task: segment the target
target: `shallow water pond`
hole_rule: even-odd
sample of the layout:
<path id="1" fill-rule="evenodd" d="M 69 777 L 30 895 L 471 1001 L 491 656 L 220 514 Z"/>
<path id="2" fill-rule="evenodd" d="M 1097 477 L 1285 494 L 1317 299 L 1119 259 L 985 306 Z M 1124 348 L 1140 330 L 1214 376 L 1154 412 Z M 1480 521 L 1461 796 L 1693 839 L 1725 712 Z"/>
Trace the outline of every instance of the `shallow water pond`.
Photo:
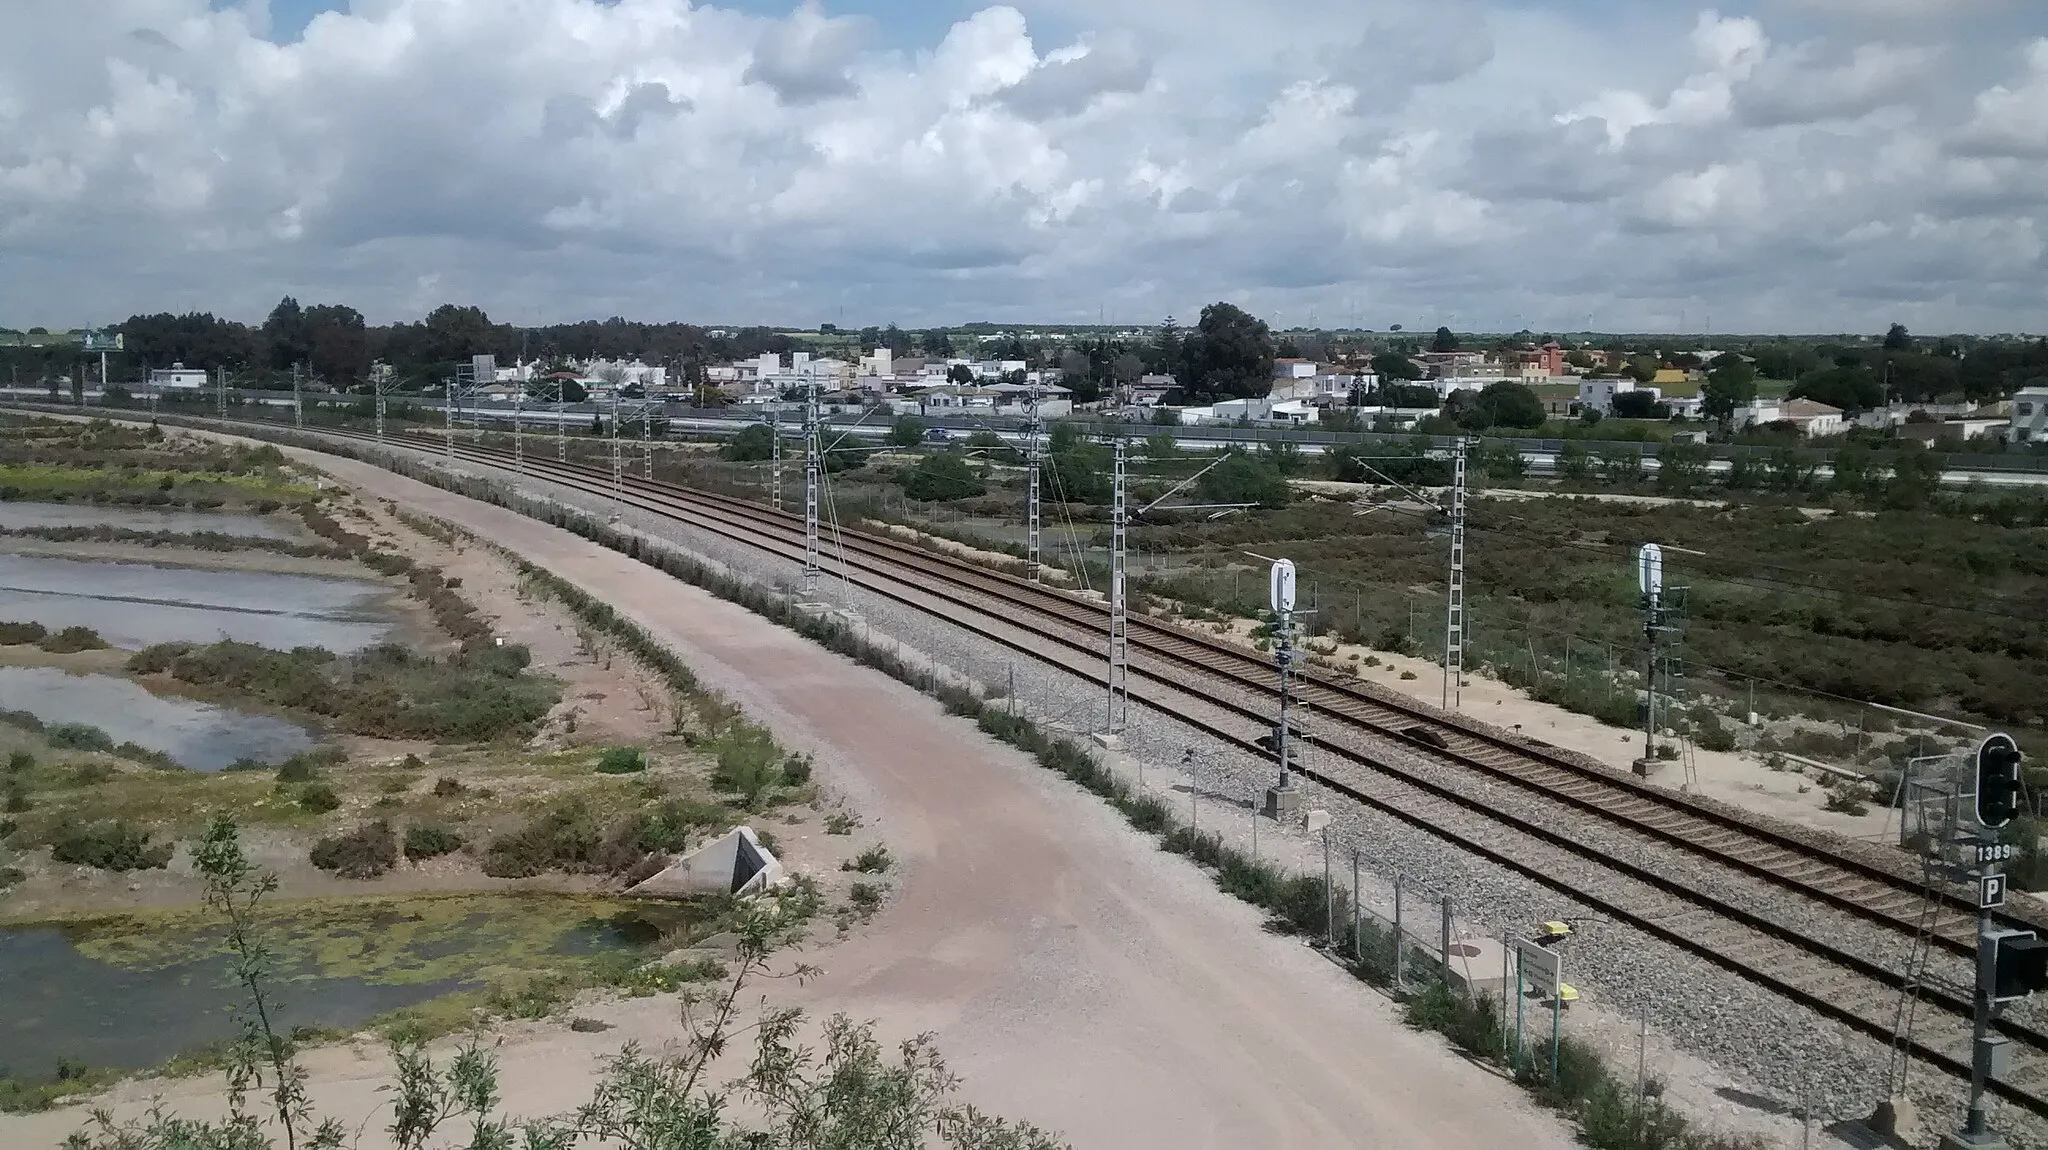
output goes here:
<path id="1" fill-rule="evenodd" d="M 274 518 L 243 513 L 157 510 L 88 505 L 14 501 L 0 501 L 0 528 L 9 529 L 32 527 L 109 527 L 133 531 L 189 533 L 208 532 L 244 537 L 275 539 L 294 539 L 303 535 L 288 523 Z"/>
<path id="2" fill-rule="evenodd" d="M 46 724 L 83 723 L 105 730 L 115 744 L 129 742 L 170 755 L 178 764 L 199 771 L 216 771 L 244 758 L 274 763 L 316 742 L 305 729 L 278 718 L 178 698 L 156 695 L 130 680 L 103 674 L 77 674 L 50 667 L 0 667 L 0 710 L 27 710 Z"/>
<path id="3" fill-rule="evenodd" d="M 280 649 L 317 645 L 339 653 L 351 653 L 385 640 L 395 626 L 376 611 L 386 589 L 370 580 L 256 572 L 236 572 L 34 556 L 0 554 L 0 620 L 38 622 L 53 631 L 70 626 L 92 627 L 111 645 L 132 650 L 163 642 L 184 641 L 206 643 L 228 638 Z"/>
<path id="4" fill-rule="evenodd" d="M 323 900 L 277 906 L 262 914 L 258 931 L 278 956 L 275 991 L 280 1030 L 308 1026 L 345 1027 L 457 990 L 480 987 L 607 956 L 634 954 L 661 932 L 647 916 L 677 913 L 604 899 L 465 895 L 442 898 Z M 53 1078 L 58 1058 L 124 1070 L 148 1067 L 234 1035 L 233 1008 L 243 1000 L 231 978 L 219 922 L 202 911 L 82 923 L 0 928 L 0 1073 L 35 1082 Z"/>

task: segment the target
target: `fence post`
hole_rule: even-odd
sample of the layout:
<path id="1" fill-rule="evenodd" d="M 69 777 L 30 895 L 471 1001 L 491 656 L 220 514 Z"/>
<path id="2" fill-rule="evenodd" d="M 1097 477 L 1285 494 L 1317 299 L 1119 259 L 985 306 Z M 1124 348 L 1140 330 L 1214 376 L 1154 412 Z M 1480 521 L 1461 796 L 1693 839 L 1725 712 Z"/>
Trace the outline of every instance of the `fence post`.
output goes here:
<path id="1" fill-rule="evenodd" d="M 1323 874 L 1325 890 L 1326 914 L 1326 944 L 1334 948 L 1334 891 L 1331 867 L 1330 842 L 1329 828 L 1327 824 L 1322 828 L 1323 846 Z"/>
<path id="2" fill-rule="evenodd" d="M 1392 935 L 1393 951 L 1393 986 L 1398 990 L 1403 986 L 1403 879 L 1398 873 L 1394 880 L 1394 910 Z"/>
<path id="3" fill-rule="evenodd" d="M 1442 897 L 1441 908 L 1441 956 L 1445 979 L 1449 981 L 1451 969 L 1451 953 L 1453 922 L 1453 902 L 1451 896 L 1447 894 Z"/>
<path id="4" fill-rule="evenodd" d="M 1360 851 L 1354 846 L 1352 853 L 1352 871 L 1353 911 L 1352 917 L 1354 962 L 1362 962 L 1362 914 L 1360 892 Z"/>

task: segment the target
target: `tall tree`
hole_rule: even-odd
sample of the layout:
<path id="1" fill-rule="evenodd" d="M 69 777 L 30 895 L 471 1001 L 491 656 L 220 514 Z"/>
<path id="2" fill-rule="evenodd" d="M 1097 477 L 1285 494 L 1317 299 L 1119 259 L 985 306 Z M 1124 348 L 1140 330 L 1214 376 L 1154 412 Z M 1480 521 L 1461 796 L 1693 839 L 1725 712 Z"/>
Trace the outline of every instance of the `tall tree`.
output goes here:
<path id="1" fill-rule="evenodd" d="M 338 390 L 348 388 L 367 376 L 371 361 L 365 322 L 360 313 L 345 305 L 318 305 L 304 310 L 302 325 L 307 352 L 306 358 L 314 374 Z"/>
<path id="2" fill-rule="evenodd" d="M 1899 323 L 1892 323 L 1883 341 L 1883 346 L 1886 351 L 1903 351 L 1910 350 L 1913 346 L 1912 340 L 1906 327 Z"/>
<path id="3" fill-rule="evenodd" d="M 1436 331 L 1431 340 L 1430 351 L 1438 353 L 1447 353 L 1459 350 L 1459 343 L 1455 334 L 1446 326 L 1440 326 Z"/>
<path id="4" fill-rule="evenodd" d="M 1757 394 L 1755 370 L 1738 356 L 1725 354 L 1716 358 L 1701 391 L 1703 409 L 1708 416 L 1726 422 L 1734 411 L 1747 405 Z"/>
<path id="5" fill-rule="evenodd" d="M 273 368 L 283 370 L 308 359 L 311 351 L 304 315 L 298 302 L 293 296 L 285 296 L 270 313 L 261 328 L 267 362 Z"/>
<path id="6" fill-rule="evenodd" d="M 1185 371 L 1184 357 L 1185 353 L 1181 329 L 1172 315 L 1168 315 L 1161 324 L 1151 349 L 1152 366 L 1155 371 L 1162 373 L 1180 374 Z"/>
<path id="7" fill-rule="evenodd" d="M 427 363 L 442 364 L 465 360 L 474 355 L 485 354 L 493 350 L 494 330 L 486 313 L 481 308 L 442 304 L 427 315 L 422 326 L 421 359 Z"/>
<path id="8" fill-rule="evenodd" d="M 1270 393 L 1276 342 L 1267 324 L 1230 303 L 1220 302 L 1204 307 L 1195 333 L 1188 341 L 1184 355 L 1189 377 L 1181 380 L 1183 386 L 1200 393 L 1241 397 L 1262 397 Z"/>

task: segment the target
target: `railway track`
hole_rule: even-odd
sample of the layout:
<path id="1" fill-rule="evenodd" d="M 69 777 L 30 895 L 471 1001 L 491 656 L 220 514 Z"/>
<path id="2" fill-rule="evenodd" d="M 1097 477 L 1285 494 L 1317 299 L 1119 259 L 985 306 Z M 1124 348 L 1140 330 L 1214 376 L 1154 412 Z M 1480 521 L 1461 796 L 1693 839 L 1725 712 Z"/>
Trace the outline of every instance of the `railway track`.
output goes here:
<path id="1" fill-rule="evenodd" d="M 1301 773 L 1333 791 L 1480 856 L 1881 1041 L 1892 1041 L 1901 977 L 1890 963 L 1826 937 L 1828 915 L 1876 928 L 1902 949 L 1918 928 L 1926 891 L 1903 858 L 1898 869 L 1835 854 L 1800 833 L 1641 783 L 1632 777 L 1332 675 L 1309 671 L 1302 693 L 1310 707 L 1339 721 L 1315 740 L 1331 762 Z M 1015 650 L 1102 683 L 1103 604 L 876 535 L 846 529 L 836 539 L 835 566 L 847 582 L 947 620 Z M 1276 697 L 1269 666 L 1255 654 L 1154 619 L 1130 617 L 1132 698 L 1252 755 L 1265 753 L 1252 740 L 1270 726 Z M 785 558 L 803 557 L 803 519 L 740 500 L 627 477 L 619 502 Z M 1690 856 L 1804 903 L 1803 925 L 1699 888 L 1668 867 L 1623 858 L 1571 831 L 1571 819 L 1589 820 L 1671 857 Z M 1938 1013 L 1909 1043 L 1915 1059 L 1961 1078 L 1969 1074 L 1966 998 L 1940 986 L 1924 986 L 1920 1001 Z M 2026 1055 L 1993 1091 L 2026 1110 L 2048 1117 L 2048 1031 L 2009 1017 L 1997 1024 Z M 1945 889 L 1932 940 L 1955 959 L 1974 954 L 1974 909 Z M 521 466 L 531 476 L 614 499 L 610 471 L 527 456 Z M 1472 777 L 1516 787 L 1518 809 L 1397 761 L 1403 754 L 1447 764 Z M 462 461 L 510 469 L 512 452 L 458 442 L 453 453 Z M 395 445 L 440 454 L 446 449 L 441 436 L 400 435 Z M 1183 698 L 1230 717 L 1226 723 L 1190 715 Z M 363 433 L 320 429 L 319 435 L 374 442 Z M 2009 914 L 2014 925 L 2042 927 L 2035 915 Z"/>

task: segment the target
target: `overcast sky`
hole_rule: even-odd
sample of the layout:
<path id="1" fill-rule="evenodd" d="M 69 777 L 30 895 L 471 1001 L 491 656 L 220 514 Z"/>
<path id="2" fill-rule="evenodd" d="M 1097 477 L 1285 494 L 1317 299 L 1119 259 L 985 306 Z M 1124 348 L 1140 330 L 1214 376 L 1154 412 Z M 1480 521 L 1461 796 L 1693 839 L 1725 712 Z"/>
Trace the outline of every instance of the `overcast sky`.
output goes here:
<path id="1" fill-rule="evenodd" d="M 1226 298 L 1287 326 L 1666 331 L 1880 331 L 1894 319 L 1919 332 L 2048 330 L 2048 7 L 2039 0 L 1729 0 L 1716 9 L 1668 0 L 838 0 L 807 4 L 670 0 L 10 0 L 0 50 L 0 326 L 110 323 L 136 311 L 203 309 L 258 320 L 281 295 L 357 306 L 374 322 L 415 317 L 441 302 L 478 303 L 498 319 L 530 323 L 611 316 L 730 323 L 1154 322 Z"/>

